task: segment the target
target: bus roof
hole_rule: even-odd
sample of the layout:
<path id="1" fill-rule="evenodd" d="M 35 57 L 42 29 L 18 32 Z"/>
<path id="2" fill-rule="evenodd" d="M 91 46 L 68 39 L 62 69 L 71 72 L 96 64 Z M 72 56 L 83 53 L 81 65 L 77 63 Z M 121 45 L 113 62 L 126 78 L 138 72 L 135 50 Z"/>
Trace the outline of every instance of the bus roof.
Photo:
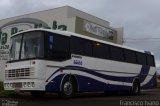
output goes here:
<path id="1" fill-rule="evenodd" d="M 55 30 L 51 29 L 37 28 L 35 29 L 31 29 L 23 31 L 17 33 L 12 35 L 11 37 L 14 37 L 15 35 L 27 32 L 36 31 L 44 31 L 54 33 L 60 34 L 66 36 L 72 36 L 70 35 L 74 36 L 86 39 L 94 41 L 101 43 L 102 43 L 115 46 L 118 47 L 131 50 L 144 53 L 147 53 L 147 51 L 135 49 L 130 47 L 125 46 L 116 44 L 111 42 L 109 42 L 102 40 L 87 36 L 86 36 L 72 32 L 66 31 Z M 155 55 L 151 52 L 150 51 L 151 55 Z"/>

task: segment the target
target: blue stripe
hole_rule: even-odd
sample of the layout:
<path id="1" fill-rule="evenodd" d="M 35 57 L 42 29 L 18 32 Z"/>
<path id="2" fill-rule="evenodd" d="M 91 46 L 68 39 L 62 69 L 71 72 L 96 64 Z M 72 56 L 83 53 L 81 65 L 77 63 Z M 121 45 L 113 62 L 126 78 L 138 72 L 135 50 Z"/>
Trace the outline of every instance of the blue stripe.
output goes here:
<path id="1" fill-rule="evenodd" d="M 82 91 L 94 91 L 111 90 L 129 90 L 130 88 L 130 86 L 118 85 L 107 84 L 96 80 L 91 78 L 79 75 L 75 75 L 76 79 L 78 80 L 79 90 Z M 106 79 L 106 80 L 119 81 L 132 83 L 133 79 L 137 76 L 132 77 L 119 77 L 106 75 L 99 73 L 98 74 L 95 70 L 91 70 L 86 68 L 74 66 L 67 66 L 59 69 L 50 76 L 48 80 L 56 73 L 61 70 L 65 71 L 66 70 L 75 70 L 85 72 L 89 74 L 95 75 L 95 76 Z M 60 75 L 52 79 L 55 83 L 53 83 L 49 82 L 46 86 L 46 91 L 60 91 L 60 87 L 61 81 L 63 77 L 66 74 L 61 74 L 63 75 Z M 147 75 L 149 72 L 150 67 L 148 66 L 142 66 L 140 74 L 138 76 L 139 77 L 141 82 L 143 82 L 147 76 Z M 149 84 L 148 83 L 142 88 L 146 88 L 149 87 L 151 88 L 150 84 L 153 83 L 153 80 L 157 79 L 154 77 L 149 83 Z M 156 83 L 152 84 L 155 85 L 155 84 Z M 91 84 L 88 84 L 89 83 Z"/>
<path id="2" fill-rule="evenodd" d="M 135 77 L 120 77 L 116 76 L 106 75 L 96 72 L 96 70 L 92 70 L 81 67 L 69 66 L 65 68 L 67 69 L 65 70 L 70 69 L 80 71 L 85 72 L 89 74 L 94 75 L 101 78 L 108 80 L 117 81 L 128 82 L 132 82 Z"/>
<path id="3" fill-rule="evenodd" d="M 157 87 L 157 82 L 156 73 L 155 73 L 149 82 L 143 86 L 142 85 L 142 89 L 152 89 Z"/>
<path id="4" fill-rule="evenodd" d="M 141 83 L 145 80 L 148 74 L 149 74 L 150 66 L 143 65 L 141 69 L 141 71 L 138 77 L 139 77 Z"/>
<path id="5" fill-rule="evenodd" d="M 141 69 L 141 71 L 139 75 L 138 76 L 128 77 L 123 77 L 119 76 L 121 77 L 116 76 L 106 75 L 96 72 L 96 70 L 93 70 L 82 67 L 74 66 L 67 66 L 59 69 L 52 74 L 47 80 L 47 81 L 56 73 L 61 70 L 65 71 L 66 70 L 75 70 L 85 72 L 89 74 L 95 75 L 95 76 L 106 79 L 107 80 L 117 81 L 128 82 L 132 82 L 135 77 L 139 77 L 140 78 L 140 82 L 143 82 L 148 74 L 149 72 L 150 67 L 149 66 L 145 66 L 143 65 Z"/>
<path id="6" fill-rule="evenodd" d="M 83 92 L 83 91 L 87 92 L 86 91 L 88 92 L 93 91 L 102 91 L 111 90 L 109 91 L 114 90 L 112 91 L 117 90 L 127 90 L 131 87 L 129 86 L 119 85 L 107 84 L 103 82 L 98 81 L 94 79 L 79 75 L 76 75 L 76 77 L 78 80 L 79 86 L 79 90 Z"/>
<path id="7" fill-rule="evenodd" d="M 60 91 L 60 84 L 61 84 L 61 81 L 63 77 L 65 74 L 60 75 L 52 79 L 52 81 L 50 82 L 45 86 L 45 90 L 49 92 L 49 91 L 57 91 L 57 92 Z M 53 81 L 53 82 L 52 82 Z"/>

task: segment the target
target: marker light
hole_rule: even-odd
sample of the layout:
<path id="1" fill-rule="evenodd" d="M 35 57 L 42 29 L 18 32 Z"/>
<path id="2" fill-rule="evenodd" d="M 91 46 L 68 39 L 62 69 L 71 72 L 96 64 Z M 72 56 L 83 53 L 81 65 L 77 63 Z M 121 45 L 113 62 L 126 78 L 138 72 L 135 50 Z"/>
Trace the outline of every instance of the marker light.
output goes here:
<path id="1" fill-rule="evenodd" d="M 100 43 L 96 43 L 96 46 L 100 46 L 101 44 Z"/>
<path id="2" fill-rule="evenodd" d="M 34 61 L 32 61 L 32 64 L 36 64 L 36 62 Z"/>

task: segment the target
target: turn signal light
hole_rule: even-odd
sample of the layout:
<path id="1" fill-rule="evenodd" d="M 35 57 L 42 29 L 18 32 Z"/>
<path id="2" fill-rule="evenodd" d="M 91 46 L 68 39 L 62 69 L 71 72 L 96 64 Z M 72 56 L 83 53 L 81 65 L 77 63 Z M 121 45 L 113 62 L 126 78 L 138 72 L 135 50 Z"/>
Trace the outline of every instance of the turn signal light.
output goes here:
<path id="1" fill-rule="evenodd" d="M 32 64 L 36 64 L 36 61 L 32 61 Z"/>

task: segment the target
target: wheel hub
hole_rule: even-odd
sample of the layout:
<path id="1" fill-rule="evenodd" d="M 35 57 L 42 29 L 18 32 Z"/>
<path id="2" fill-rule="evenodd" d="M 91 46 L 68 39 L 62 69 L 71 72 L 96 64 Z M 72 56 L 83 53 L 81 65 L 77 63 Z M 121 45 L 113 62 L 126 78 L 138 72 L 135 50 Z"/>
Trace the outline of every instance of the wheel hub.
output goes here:
<path id="1" fill-rule="evenodd" d="M 72 91 L 72 84 L 70 82 L 66 82 L 64 85 L 64 93 L 67 95 L 71 95 Z"/>
<path id="2" fill-rule="evenodd" d="M 135 94 L 136 92 L 137 94 L 139 89 L 137 84 L 135 87 Z"/>

